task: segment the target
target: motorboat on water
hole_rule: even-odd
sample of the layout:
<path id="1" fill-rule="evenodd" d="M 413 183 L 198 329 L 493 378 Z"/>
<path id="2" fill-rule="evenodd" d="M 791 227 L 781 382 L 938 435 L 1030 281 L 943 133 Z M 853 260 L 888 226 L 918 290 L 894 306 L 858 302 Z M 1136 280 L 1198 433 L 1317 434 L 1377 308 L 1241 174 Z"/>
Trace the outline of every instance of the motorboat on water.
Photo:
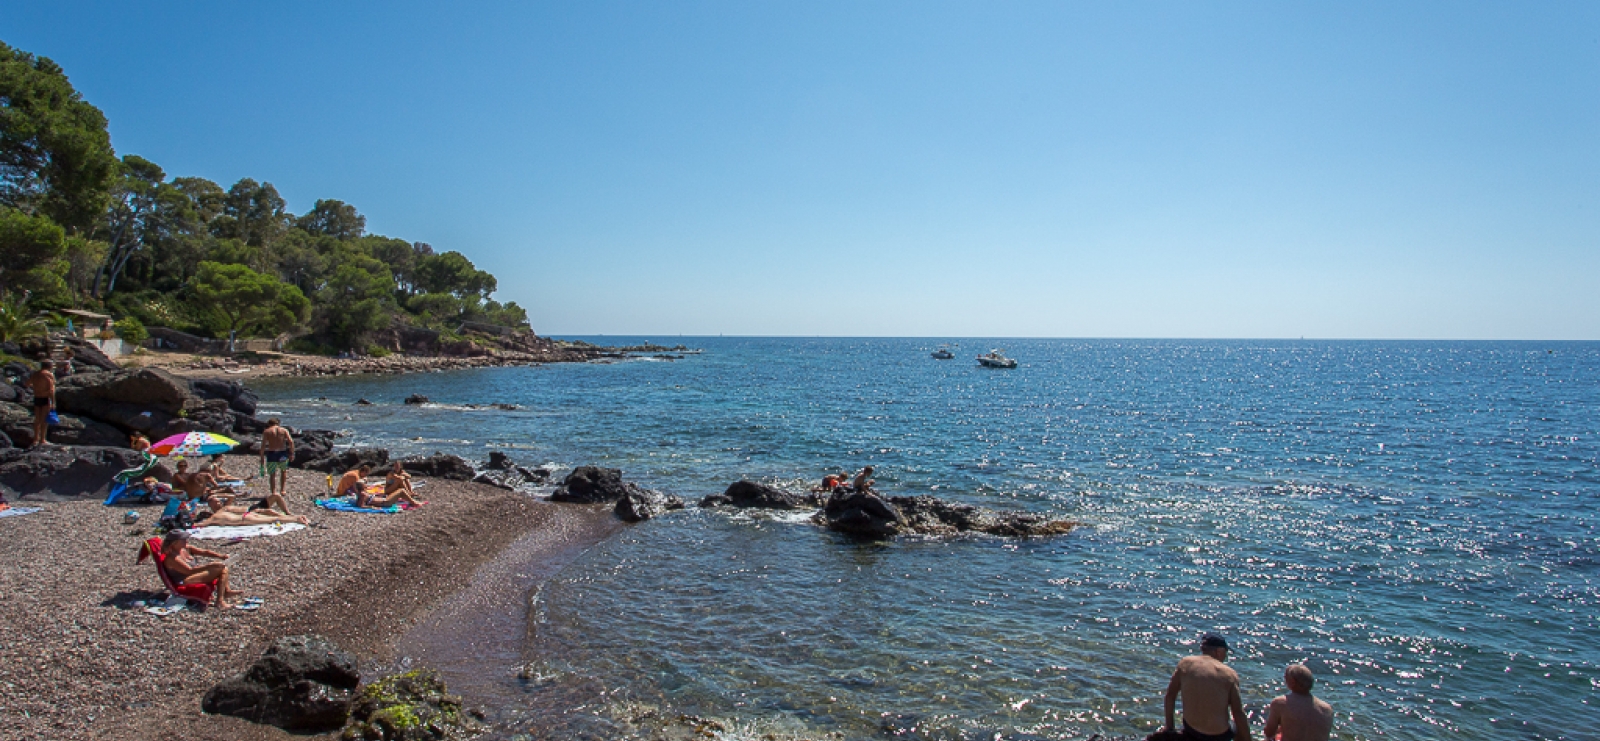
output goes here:
<path id="1" fill-rule="evenodd" d="M 1017 368 L 1017 361 L 1006 357 L 1001 350 L 995 349 L 986 354 L 978 356 L 977 360 L 980 366 L 989 368 L 1012 369 Z"/>
<path id="2" fill-rule="evenodd" d="M 947 346 L 941 346 L 930 354 L 932 358 L 941 360 L 954 359 L 955 356 Z"/>

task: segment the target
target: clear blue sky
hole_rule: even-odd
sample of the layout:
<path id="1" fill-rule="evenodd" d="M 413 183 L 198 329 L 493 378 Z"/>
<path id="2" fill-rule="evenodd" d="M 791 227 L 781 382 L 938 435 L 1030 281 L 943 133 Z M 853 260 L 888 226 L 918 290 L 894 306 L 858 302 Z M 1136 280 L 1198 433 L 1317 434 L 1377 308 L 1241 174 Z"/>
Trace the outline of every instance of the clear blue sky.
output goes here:
<path id="1" fill-rule="evenodd" d="M 500 299 L 519 301 L 540 333 L 1153 337 L 1600 338 L 1600 3 L 936 3 L 930 2 L 522 3 L 46 3 L 0 2 L 0 40 L 62 63 L 77 88 L 109 116 L 114 147 L 153 159 L 172 174 L 271 181 L 300 213 L 320 197 L 349 201 L 368 217 L 369 231 L 461 251 L 500 278 Z"/>

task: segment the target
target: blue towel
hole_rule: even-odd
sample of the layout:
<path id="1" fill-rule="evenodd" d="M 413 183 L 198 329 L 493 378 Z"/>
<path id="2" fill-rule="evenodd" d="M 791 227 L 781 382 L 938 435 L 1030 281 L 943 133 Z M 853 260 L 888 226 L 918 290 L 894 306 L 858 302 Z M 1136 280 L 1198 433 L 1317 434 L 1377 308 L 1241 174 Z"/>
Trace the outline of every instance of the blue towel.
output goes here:
<path id="1" fill-rule="evenodd" d="M 128 484 L 119 482 L 112 487 L 104 504 L 107 506 L 112 506 L 118 498 L 128 491 Z"/>
<path id="2" fill-rule="evenodd" d="M 395 504 L 380 508 L 365 508 L 355 506 L 352 499 L 348 497 L 340 497 L 338 498 L 322 498 L 314 500 L 317 506 L 334 511 L 359 513 L 395 514 L 403 511 L 399 505 Z"/>

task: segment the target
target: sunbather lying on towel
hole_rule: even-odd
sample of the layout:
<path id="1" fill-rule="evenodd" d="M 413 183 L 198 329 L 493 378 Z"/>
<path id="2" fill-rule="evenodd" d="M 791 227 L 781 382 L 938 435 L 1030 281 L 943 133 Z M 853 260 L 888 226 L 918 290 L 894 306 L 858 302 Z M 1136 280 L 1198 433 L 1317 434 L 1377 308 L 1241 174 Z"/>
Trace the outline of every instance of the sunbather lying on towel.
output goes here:
<path id="1" fill-rule="evenodd" d="M 241 526 L 264 525 L 278 523 L 290 523 L 309 524 L 309 520 L 306 516 L 281 514 L 269 509 L 265 509 L 237 512 L 230 509 L 225 509 L 219 512 L 213 512 L 208 516 L 194 523 L 195 528 L 213 526 Z"/>
<path id="2" fill-rule="evenodd" d="M 217 579 L 217 587 L 214 593 L 214 604 L 219 610 L 233 607 L 225 598 L 240 596 L 243 592 L 229 588 L 229 570 L 227 564 L 214 562 L 196 565 L 193 560 L 195 556 L 221 559 L 226 559 L 228 555 L 189 545 L 189 534 L 181 530 L 168 531 L 162 542 L 162 550 L 165 557 L 164 565 L 172 579 L 180 584 L 203 584 Z"/>
<path id="3" fill-rule="evenodd" d="M 352 496 L 356 507 L 379 508 L 402 502 L 416 506 L 420 504 L 413 496 L 402 490 L 382 495 L 366 493 L 363 479 L 371 470 L 371 465 L 363 463 L 356 469 L 345 472 L 336 486 L 336 494 L 340 496 Z"/>

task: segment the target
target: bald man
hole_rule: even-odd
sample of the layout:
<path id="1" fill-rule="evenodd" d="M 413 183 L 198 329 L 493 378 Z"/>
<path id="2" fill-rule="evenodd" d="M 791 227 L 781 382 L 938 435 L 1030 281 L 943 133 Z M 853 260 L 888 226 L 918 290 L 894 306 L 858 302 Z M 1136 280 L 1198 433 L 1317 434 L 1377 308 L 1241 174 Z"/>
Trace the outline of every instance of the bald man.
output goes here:
<path id="1" fill-rule="evenodd" d="M 1329 741 L 1333 722 L 1333 710 L 1329 704 L 1312 696 L 1311 692 L 1314 681 L 1313 673 L 1305 665 L 1293 664 L 1285 670 L 1285 683 L 1290 692 L 1271 701 L 1263 731 L 1264 737 L 1270 741 Z"/>
<path id="2" fill-rule="evenodd" d="M 1228 646 L 1224 638 L 1216 633 L 1205 633 L 1201 640 L 1201 654 L 1181 659 L 1170 681 L 1164 700 L 1166 730 L 1175 731 L 1175 711 L 1178 698 L 1182 699 L 1182 738 L 1186 741 L 1250 741 L 1248 719 L 1243 710 L 1238 677 L 1235 671 L 1226 665 Z"/>

